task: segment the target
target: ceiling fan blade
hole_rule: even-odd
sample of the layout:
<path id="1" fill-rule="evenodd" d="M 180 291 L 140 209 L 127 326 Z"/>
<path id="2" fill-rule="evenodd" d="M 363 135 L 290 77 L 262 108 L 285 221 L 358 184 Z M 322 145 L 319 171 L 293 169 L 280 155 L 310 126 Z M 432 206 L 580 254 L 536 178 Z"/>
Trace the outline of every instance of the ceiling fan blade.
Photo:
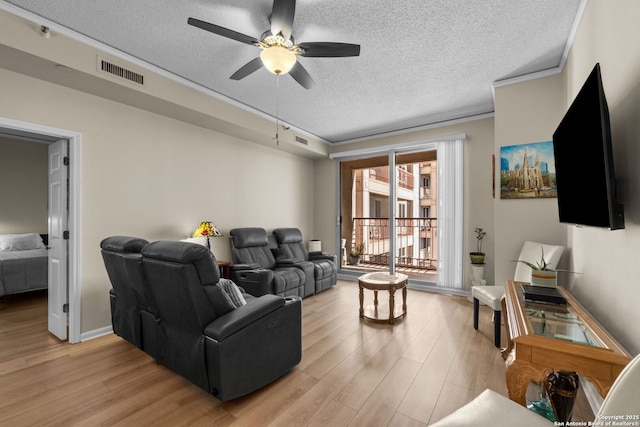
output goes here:
<path id="1" fill-rule="evenodd" d="M 342 57 L 359 56 L 360 52 L 360 45 L 355 44 L 328 42 L 310 42 L 306 43 L 301 43 L 297 45 L 304 50 L 300 55 L 307 57 Z"/>
<path id="2" fill-rule="evenodd" d="M 236 80 L 240 80 L 246 77 L 261 68 L 263 64 L 259 56 L 242 67 L 233 74 L 230 79 Z"/>
<path id="3" fill-rule="evenodd" d="M 296 4 L 296 0 L 274 0 L 272 8 L 271 19 L 271 31 L 273 35 L 281 33 L 284 39 L 287 40 L 291 37 Z"/>
<path id="4" fill-rule="evenodd" d="M 238 41 L 244 43 L 252 45 L 256 45 L 259 41 L 255 38 L 220 26 L 219 26 L 203 21 L 193 18 L 188 18 L 188 24 L 202 29 L 224 37 Z"/>
<path id="5" fill-rule="evenodd" d="M 315 83 L 307 71 L 300 63 L 301 62 L 297 62 L 289 72 L 289 74 L 302 86 L 306 89 L 310 89 L 314 87 Z"/>

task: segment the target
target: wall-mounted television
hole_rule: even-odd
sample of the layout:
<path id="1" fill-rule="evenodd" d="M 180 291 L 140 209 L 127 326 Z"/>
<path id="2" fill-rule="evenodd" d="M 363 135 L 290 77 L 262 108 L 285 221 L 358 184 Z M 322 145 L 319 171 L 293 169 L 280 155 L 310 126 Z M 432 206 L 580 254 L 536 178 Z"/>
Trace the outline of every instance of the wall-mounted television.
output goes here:
<path id="1" fill-rule="evenodd" d="M 553 135 L 553 140 L 556 176 L 557 197 L 560 222 L 579 225 L 613 229 L 624 229 L 624 218 L 623 205 L 618 202 L 612 147 L 609 111 L 602 82 L 600 65 L 596 64 Z"/>

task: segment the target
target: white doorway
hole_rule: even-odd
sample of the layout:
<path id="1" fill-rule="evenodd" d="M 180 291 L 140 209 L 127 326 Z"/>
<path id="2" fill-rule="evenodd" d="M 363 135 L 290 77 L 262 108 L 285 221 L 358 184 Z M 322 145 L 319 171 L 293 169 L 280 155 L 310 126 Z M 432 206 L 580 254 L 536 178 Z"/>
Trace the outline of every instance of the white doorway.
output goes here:
<path id="1" fill-rule="evenodd" d="M 53 146 L 56 142 L 62 147 L 68 147 L 66 153 L 68 166 L 64 165 L 68 174 L 68 185 L 58 185 L 54 186 L 59 193 L 54 199 L 56 204 L 62 200 L 66 200 L 69 208 L 60 206 L 67 214 L 65 231 L 60 228 L 55 233 L 66 231 L 64 242 L 57 241 L 58 246 L 56 256 L 58 266 L 63 263 L 67 271 L 61 271 L 56 267 L 58 280 L 49 280 L 49 331 L 60 338 L 65 340 L 67 330 L 66 326 L 68 322 L 68 342 L 73 343 L 81 342 L 80 315 L 81 311 L 80 302 L 80 273 L 79 256 L 80 250 L 79 241 L 79 193 L 80 135 L 75 132 L 24 122 L 17 121 L 0 117 L 0 135 L 15 139 L 45 143 Z M 52 195 L 49 193 L 49 204 L 52 203 Z M 60 221 L 60 213 L 57 213 L 56 221 Z M 66 256 L 66 260 L 61 260 L 60 256 Z M 66 177 L 61 178 L 66 182 Z M 50 186 L 49 192 L 53 191 Z"/>

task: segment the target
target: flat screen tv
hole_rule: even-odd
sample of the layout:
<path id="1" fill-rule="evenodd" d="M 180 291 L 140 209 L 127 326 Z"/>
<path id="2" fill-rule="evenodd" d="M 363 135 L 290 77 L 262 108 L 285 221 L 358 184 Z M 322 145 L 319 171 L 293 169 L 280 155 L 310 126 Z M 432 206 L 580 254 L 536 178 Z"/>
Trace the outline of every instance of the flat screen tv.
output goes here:
<path id="1" fill-rule="evenodd" d="M 597 63 L 552 136 L 553 140 L 556 175 L 557 198 L 560 222 L 579 225 L 613 229 L 624 229 L 623 205 L 618 202 L 612 148 L 609 111 L 602 82 L 600 67 Z"/>

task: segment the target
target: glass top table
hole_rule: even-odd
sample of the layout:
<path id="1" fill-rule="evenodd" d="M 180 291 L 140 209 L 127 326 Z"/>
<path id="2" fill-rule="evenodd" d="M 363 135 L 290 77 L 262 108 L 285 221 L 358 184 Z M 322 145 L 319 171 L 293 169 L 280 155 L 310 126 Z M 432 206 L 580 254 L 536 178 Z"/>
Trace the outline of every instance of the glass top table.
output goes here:
<path id="1" fill-rule="evenodd" d="M 523 305 L 525 313 L 533 331 L 536 335 L 599 347 L 603 346 L 591 330 L 584 323 L 572 307 L 568 305 L 547 304 L 529 300 L 520 295 Z"/>
<path id="2" fill-rule="evenodd" d="M 566 304 L 554 304 L 525 298 L 523 287 L 529 283 L 506 281 L 503 308 L 507 333 L 507 347 L 501 351 L 507 365 L 506 378 L 510 398 L 522 405 L 526 404 L 525 392 L 530 381 L 542 381 L 549 372 L 563 370 L 574 371 L 594 383 L 602 397 L 606 396 L 614 380 L 621 371 L 631 360 L 631 356 L 565 289 L 558 287 L 557 291 Z"/>

